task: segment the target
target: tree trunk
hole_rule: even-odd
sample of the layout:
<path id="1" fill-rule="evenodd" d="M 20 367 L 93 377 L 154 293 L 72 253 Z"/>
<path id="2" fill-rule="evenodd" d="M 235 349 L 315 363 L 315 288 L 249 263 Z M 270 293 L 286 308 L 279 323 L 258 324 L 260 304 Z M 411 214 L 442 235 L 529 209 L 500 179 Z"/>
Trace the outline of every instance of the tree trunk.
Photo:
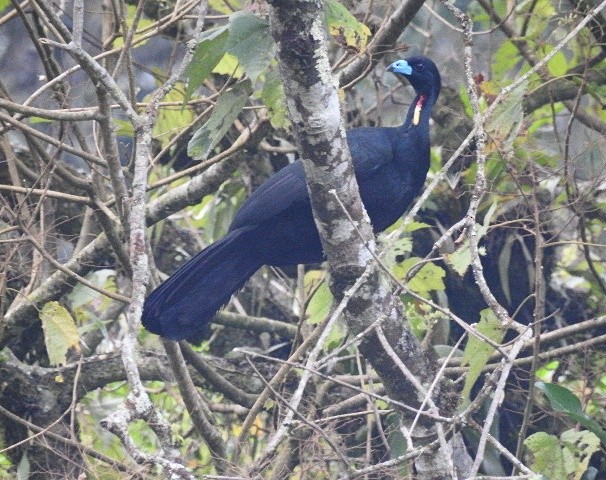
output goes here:
<path id="1" fill-rule="evenodd" d="M 375 244 L 372 228 L 360 198 L 341 117 L 336 80 L 331 73 L 327 52 L 323 2 L 315 0 L 293 0 L 289 1 L 271 1 L 270 19 L 272 34 L 277 43 L 280 68 L 297 145 L 304 165 L 313 212 L 329 265 L 332 295 L 338 300 L 363 276 L 344 311 L 348 328 L 352 334 L 357 335 L 367 330 L 359 345 L 360 351 L 376 370 L 391 398 L 416 409 L 420 407 L 435 376 L 434 366 L 411 331 L 399 300 L 392 295 L 388 279 L 373 260 Z M 450 478 L 452 461 L 444 448 L 419 457 L 420 479 Z M 419 435 L 410 449 L 427 443 L 436 439 L 436 426 L 430 418 L 421 416 L 411 436 Z M 428 404 L 439 403 L 440 388 L 434 388 Z M 404 424 L 412 420 L 406 413 L 403 417 Z"/>

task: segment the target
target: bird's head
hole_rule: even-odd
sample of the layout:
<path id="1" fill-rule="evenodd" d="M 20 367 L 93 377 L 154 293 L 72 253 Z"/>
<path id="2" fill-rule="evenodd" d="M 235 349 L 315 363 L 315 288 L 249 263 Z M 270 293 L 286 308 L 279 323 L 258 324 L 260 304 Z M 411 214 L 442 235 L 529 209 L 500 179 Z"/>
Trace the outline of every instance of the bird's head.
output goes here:
<path id="1" fill-rule="evenodd" d="M 387 67 L 388 71 L 392 72 L 398 76 L 405 77 L 413 87 L 418 94 L 427 96 L 431 98 L 435 101 L 439 93 L 441 85 L 441 78 L 438 70 L 433 61 L 426 57 L 422 56 L 412 56 L 406 59 L 396 61 Z"/>

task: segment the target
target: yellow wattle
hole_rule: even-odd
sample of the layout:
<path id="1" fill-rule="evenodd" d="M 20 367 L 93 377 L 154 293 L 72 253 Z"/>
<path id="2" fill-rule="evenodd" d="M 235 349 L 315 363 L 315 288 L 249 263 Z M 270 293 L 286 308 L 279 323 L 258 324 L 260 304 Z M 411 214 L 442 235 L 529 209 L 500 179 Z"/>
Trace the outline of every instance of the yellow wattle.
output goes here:
<path id="1" fill-rule="evenodd" d="M 415 126 L 419 124 L 421 111 L 421 105 L 417 104 L 414 111 L 413 118 L 413 125 L 415 125 Z"/>

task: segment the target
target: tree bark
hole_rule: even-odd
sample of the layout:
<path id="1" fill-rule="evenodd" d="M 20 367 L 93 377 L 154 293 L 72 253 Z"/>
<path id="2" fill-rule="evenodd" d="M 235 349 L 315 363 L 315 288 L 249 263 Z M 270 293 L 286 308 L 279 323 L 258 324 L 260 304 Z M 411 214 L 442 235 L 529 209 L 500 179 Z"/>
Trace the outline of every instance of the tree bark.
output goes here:
<path id="1" fill-rule="evenodd" d="M 429 404 L 436 403 L 441 389 L 429 389 L 435 377 L 434 365 L 412 333 L 404 315 L 401 303 L 392 294 L 388 279 L 373 259 L 375 244 L 372 228 L 360 197 L 340 111 L 337 82 L 332 74 L 327 55 L 327 44 L 322 1 L 316 0 L 272 0 L 270 12 L 271 30 L 278 47 L 280 69 L 295 137 L 304 166 L 314 216 L 328 261 L 333 295 L 338 301 L 364 275 L 363 280 L 348 303 L 344 313 L 348 328 L 354 336 L 365 332 L 359 344 L 360 351 L 376 370 L 391 398 L 418 410 L 429 391 Z M 441 448 L 437 453 L 422 456 L 424 478 L 450 478 L 450 462 Z M 421 437 L 414 447 L 435 440 L 435 425 L 431 419 L 422 415 L 417 423 Z"/>

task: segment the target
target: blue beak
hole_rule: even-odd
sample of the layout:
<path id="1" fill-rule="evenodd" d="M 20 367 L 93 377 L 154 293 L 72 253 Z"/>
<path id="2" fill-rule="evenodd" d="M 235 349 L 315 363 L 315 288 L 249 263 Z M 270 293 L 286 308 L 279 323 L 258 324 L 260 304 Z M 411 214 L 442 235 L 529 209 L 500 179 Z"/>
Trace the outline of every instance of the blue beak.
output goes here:
<path id="1" fill-rule="evenodd" d="M 412 68 L 409 63 L 405 60 L 398 60 L 387 67 L 387 71 L 402 75 L 412 75 Z"/>

